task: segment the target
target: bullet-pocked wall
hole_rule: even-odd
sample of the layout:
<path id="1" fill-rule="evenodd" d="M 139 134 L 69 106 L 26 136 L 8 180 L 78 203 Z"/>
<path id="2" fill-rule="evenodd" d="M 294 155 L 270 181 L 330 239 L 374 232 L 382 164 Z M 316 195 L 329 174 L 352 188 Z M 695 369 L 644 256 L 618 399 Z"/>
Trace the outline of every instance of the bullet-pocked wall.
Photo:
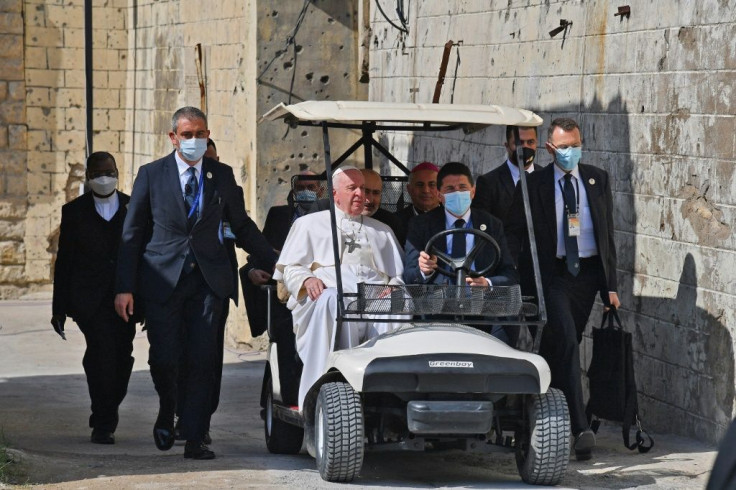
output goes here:
<path id="1" fill-rule="evenodd" d="M 26 256 L 25 232 L 26 228 L 24 219 L 27 208 L 27 192 L 26 155 L 27 134 L 23 47 L 24 28 L 22 10 L 22 0 L 0 2 L 0 24 L 3 34 L 0 38 L 0 157 L 2 161 L 0 167 L 0 298 L 8 297 L 18 292 L 27 293 L 33 289 L 33 284 L 25 278 Z"/>
<path id="2" fill-rule="evenodd" d="M 285 2 L 258 2 L 258 48 L 257 59 L 258 81 L 258 114 L 261 115 L 281 102 L 294 104 L 306 100 L 366 100 L 369 86 L 360 82 L 361 70 L 360 58 L 359 19 L 365 0 L 308 0 Z M 289 128 L 282 121 L 262 122 L 258 128 L 258 196 L 258 214 L 264 217 L 271 206 L 286 204 L 292 176 L 304 170 L 310 170 L 320 173 L 325 169 L 321 128 Z M 331 131 L 332 159 L 337 157 L 359 137 L 354 132 Z M 286 42 L 293 37 L 293 43 Z M 362 160 L 362 154 L 356 157 Z"/>
<path id="3" fill-rule="evenodd" d="M 431 102 L 445 42 L 458 42 L 451 53 L 441 102 L 512 105 L 532 109 L 544 118 L 539 140 L 544 141 L 551 118 L 568 115 L 580 121 L 584 139 L 583 161 L 605 168 L 613 178 L 619 286 L 625 327 L 634 333 L 635 362 L 641 416 L 651 430 L 678 433 L 714 442 L 721 437 L 734 414 L 734 332 L 736 328 L 736 166 L 734 158 L 736 71 L 736 6 L 731 2 L 699 2 L 654 0 L 630 3 L 630 16 L 616 16 L 620 3 L 603 0 L 511 0 L 507 3 L 470 0 L 455 2 L 407 2 L 408 34 L 390 25 L 375 7 L 371 7 L 370 100 Z M 490 129 L 470 135 L 397 136 L 386 143 L 411 165 L 423 160 L 468 162 L 477 176 L 503 163 L 502 129 Z M 590 362 L 591 342 L 584 339 L 583 368 Z M 560 26 L 563 19 L 572 23 L 552 38 L 549 32 Z M 542 147 L 538 148 L 539 162 L 545 165 L 551 160 Z M 596 307 L 587 331 L 599 321 L 600 306 Z M 401 28 L 397 15 L 387 11 L 392 22 Z"/>
<path id="4" fill-rule="evenodd" d="M 186 105 L 198 107 L 207 114 L 211 138 L 215 141 L 220 161 L 232 165 L 237 182 L 244 188 L 247 208 L 256 221 L 255 204 L 258 196 L 248 190 L 256 177 L 254 165 L 255 130 L 255 69 L 253 61 L 255 54 L 255 1 L 223 1 L 213 5 L 182 0 L 128 0 L 126 13 L 129 25 L 127 41 L 128 52 L 125 115 L 125 154 L 130 156 L 130 164 L 125 167 L 125 190 L 130 192 L 134 178 L 140 166 L 169 154 L 173 149 L 168 134 L 171 129 L 171 119 L 175 110 Z M 238 307 L 230 309 L 226 337 L 229 344 L 250 341 L 242 300 Z M 245 254 L 238 249 L 238 262 L 245 262 Z"/>

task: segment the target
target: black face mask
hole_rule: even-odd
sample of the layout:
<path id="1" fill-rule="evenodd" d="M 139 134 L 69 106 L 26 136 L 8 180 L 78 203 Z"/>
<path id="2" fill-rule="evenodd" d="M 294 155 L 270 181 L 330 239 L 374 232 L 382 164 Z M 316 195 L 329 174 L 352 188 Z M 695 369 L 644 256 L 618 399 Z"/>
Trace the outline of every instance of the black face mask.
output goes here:
<path id="1" fill-rule="evenodd" d="M 523 147 L 522 150 L 522 157 L 525 163 L 524 166 L 525 167 L 534 163 L 536 152 L 536 150 L 534 149 Z M 510 155 L 510 160 L 514 165 L 518 166 L 518 160 L 516 150 Z"/>

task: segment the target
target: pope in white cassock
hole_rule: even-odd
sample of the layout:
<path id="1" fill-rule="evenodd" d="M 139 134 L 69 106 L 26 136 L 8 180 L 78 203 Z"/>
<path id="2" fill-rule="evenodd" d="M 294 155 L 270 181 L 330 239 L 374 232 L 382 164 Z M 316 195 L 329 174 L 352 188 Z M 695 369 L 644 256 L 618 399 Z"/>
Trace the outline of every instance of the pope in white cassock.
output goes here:
<path id="1" fill-rule="evenodd" d="M 339 339 L 335 339 L 337 309 L 336 272 L 332 242 L 329 209 L 304 216 L 295 221 L 288 235 L 277 263 L 274 279 L 283 282 L 290 295 L 287 305 L 292 311 L 297 351 L 304 364 L 299 390 L 299 407 L 303 406 L 304 399 L 309 389 L 324 372 L 326 362 L 334 344 L 337 349 L 354 346 L 393 329 L 400 324 L 365 322 L 345 322 Z M 350 165 L 336 170 L 332 176 L 343 290 L 346 294 L 357 292 L 357 284 L 361 282 L 376 284 L 403 284 L 403 252 L 390 228 L 383 223 L 361 214 L 365 204 L 364 179 L 360 170 Z"/>

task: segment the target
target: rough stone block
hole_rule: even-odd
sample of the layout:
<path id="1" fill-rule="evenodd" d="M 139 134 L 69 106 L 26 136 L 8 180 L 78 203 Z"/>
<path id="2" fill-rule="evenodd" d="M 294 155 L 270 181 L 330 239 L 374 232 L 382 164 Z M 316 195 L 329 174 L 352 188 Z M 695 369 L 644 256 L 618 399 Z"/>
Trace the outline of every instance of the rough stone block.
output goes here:
<path id="1" fill-rule="evenodd" d="M 3 197 L 0 201 L 0 220 L 6 220 L 19 221 L 25 218 L 27 204 L 24 198 L 15 199 L 7 197 Z"/>
<path id="2" fill-rule="evenodd" d="M 78 5 L 46 5 L 47 19 L 47 25 L 52 25 L 59 28 L 73 28 L 84 29 L 84 13 L 83 4 L 81 3 Z"/>
<path id="3" fill-rule="evenodd" d="M 26 122 L 25 115 L 25 105 L 24 101 L 10 100 L 6 100 L 0 103 L 0 122 L 7 124 L 23 124 Z"/>
<path id="4" fill-rule="evenodd" d="M 23 20 L 22 15 L 18 12 L 0 12 L 0 32 L 7 34 L 23 34 Z"/>
<path id="5" fill-rule="evenodd" d="M 52 137 L 49 131 L 41 130 L 32 130 L 32 129 L 28 131 L 28 146 L 29 150 L 33 150 L 41 152 L 50 151 L 51 149 L 51 141 Z"/>
<path id="6" fill-rule="evenodd" d="M 85 89 L 79 88 L 60 88 L 56 90 L 56 106 L 65 108 L 70 107 L 84 107 L 86 99 Z"/>
<path id="7" fill-rule="evenodd" d="M 23 150 L 27 149 L 27 126 L 23 125 L 8 125 L 8 145 L 10 149 L 15 150 Z"/>
<path id="8" fill-rule="evenodd" d="M 0 0 L 0 12 L 11 13 L 22 13 L 23 0 Z"/>
<path id="9" fill-rule="evenodd" d="M 25 267 L 25 279 L 29 282 L 49 282 L 51 279 L 51 265 L 48 257 L 44 260 L 28 260 Z"/>
<path id="10" fill-rule="evenodd" d="M 94 106 L 98 108 L 120 108 L 120 91 L 112 89 L 99 89 L 94 92 L 93 96 Z"/>
<path id="11" fill-rule="evenodd" d="M 19 219 L 9 220 L 11 219 L 0 219 L 0 237 L 5 240 L 22 240 L 25 232 L 25 222 Z M 0 183 L 3 178 L 0 174 Z"/>
<path id="12" fill-rule="evenodd" d="M 63 43 L 61 45 L 67 48 L 85 48 L 85 28 L 67 28 L 62 30 L 63 38 Z M 92 45 L 96 48 L 98 46 Z M 94 17 L 93 19 L 93 25 L 94 23 Z"/>
<path id="13" fill-rule="evenodd" d="M 57 70 L 26 69 L 25 72 L 25 76 L 26 84 L 30 87 L 36 87 L 45 88 L 50 87 L 55 88 L 60 86 L 63 81 L 63 73 Z M 0 60 L 0 65 L 2 65 L 2 60 Z M 18 78 L 23 80 L 23 77 Z"/>
<path id="14" fill-rule="evenodd" d="M 7 58 L 19 58 L 23 56 L 23 40 L 22 36 L 11 34 L 4 34 L 0 34 L 0 57 Z"/>
<path id="15" fill-rule="evenodd" d="M 8 130 L 7 126 L 0 126 L 0 149 L 4 149 L 8 148 Z"/>
<path id="16" fill-rule="evenodd" d="M 57 116 L 60 111 L 55 111 L 50 108 L 27 107 L 27 112 L 28 124 L 35 129 L 42 129 L 52 131 L 57 129 L 61 126 L 62 128 L 64 123 L 57 120 Z"/>
<path id="17" fill-rule="evenodd" d="M 82 150 L 85 146 L 85 135 L 84 131 L 79 130 L 77 131 L 59 131 L 53 142 L 53 151 L 69 151 Z"/>
<path id="18" fill-rule="evenodd" d="M 14 81 L 7 84 L 9 97 L 14 100 L 25 100 L 26 96 L 26 89 L 24 81 Z"/>
<path id="19" fill-rule="evenodd" d="M 23 58 L 0 58 L 0 71 L 3 75 L 3 77 L 6 81 L 13 80 L 22 80 L 24 77 L 23 62 Z"/>
<path id="20" fill-rule="evenodd" d="M 84 70 L 85 64 L 85 60 L 84 49 L 80 48 L 60 48 L 48 47 L 47 52 L 48 67 L 52 70 Z"/>
<path id="21" fill-rule="evenodd" d="M 62 29 L 52 26 L 47 27 L 35 26 L 28 26 L 25 37 L 25 42 L 26 46 L 37 47 L 54 47 L 59 48 L 64 46 L 63 39 L 63 33 Z"/>
<path id="22" fill-rule="evenodd" d="M 66 88 L 86 88 L 86 83 L 85 74 L 84 70 L 65 70 L 63 73 L 63 86 Z M 101 75 L 99 72 L 93 72 L 93 83 L 96 88 L 97 82 Z"/>
<path id="23" fill-rule="evenodd" d="M 0 262 L 3 266 L 10 265 L 23 265 L 25 261 L 25 248 L 23 242 L 17 241 L 2 241 L 0 244 Z"/>

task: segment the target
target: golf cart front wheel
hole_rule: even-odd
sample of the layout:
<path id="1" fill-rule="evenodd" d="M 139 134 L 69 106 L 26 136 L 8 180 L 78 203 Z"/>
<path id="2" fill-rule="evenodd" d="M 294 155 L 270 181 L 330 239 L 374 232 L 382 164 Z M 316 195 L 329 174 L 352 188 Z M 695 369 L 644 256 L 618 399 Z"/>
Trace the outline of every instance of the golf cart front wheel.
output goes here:
<path id="1" fill-rule="evenodd" d="M 289 424 L 284 421 L 279 419 L 274 416 L 273 394 L 273 383 L 271 378 L 269 377 L 267 384 L 266 402 L 264 424 L 266 444 L 269 452 L 276 454 L 297 454 L 301 448 L 304 436 L 304 432 L 303 428 Z"/>
<path id="2" fill-rule="evenodd" d="M 519 473 L 523 481 L 529 484 L 546 485 L 557 485 L 564 475 L 568 463 L 570 451 L 570 424 L 567 404 L 564 394 L 558 389 L 550 388 L 547 393 L 528 396 L 523 429 L 516 433 L 516 460 Z"/>
<path id="3" fill-rule="evenodd" d="M 315 413 L 315 445 L 317 466 L 321 476 L 324 480 L 334 482 L 349 482 L 359 475 L 362 466 L 364 453 L 364 443 L 363 439 L 364 427 L 362 408 L 360 397 L 349 384 L 342 382 L 334 382 L 322 385 L 318 396 Z"/>

